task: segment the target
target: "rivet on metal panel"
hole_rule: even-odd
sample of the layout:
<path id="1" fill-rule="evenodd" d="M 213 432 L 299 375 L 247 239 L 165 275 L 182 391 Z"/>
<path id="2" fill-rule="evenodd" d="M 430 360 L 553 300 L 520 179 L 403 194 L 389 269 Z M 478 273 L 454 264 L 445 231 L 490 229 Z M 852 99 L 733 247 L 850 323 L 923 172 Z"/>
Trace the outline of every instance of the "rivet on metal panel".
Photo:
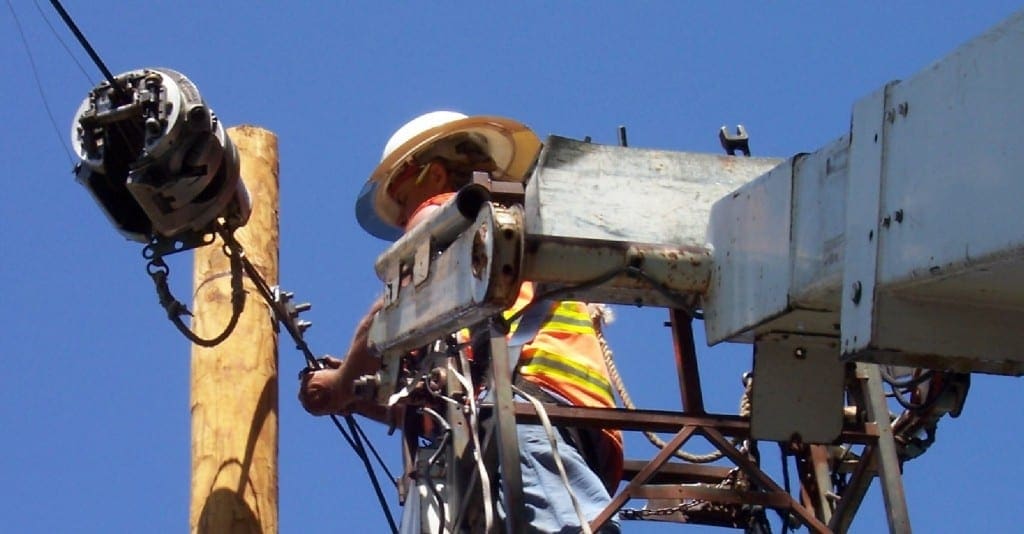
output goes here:
<path id="1" fill-rule="evenodd" d="M 908 113 L 909 109 L 909 106 L 908 102 L 904 102 L 898 105 L 898 111 L 900 115 L 905 117 Z"/>
<path id="2" fill-rule="evenodd" d="M 887 215 L 883 218 L 882 223 L 882 225 L 886 228 L 890 227 L 891 221 L 891 216 Z"/>
<path id="3" fill-rule="evenodd" d="M 859 304 L 862 294 L 862 285 L 860 281 L 855 281 L 852 286 L 853 295 L 851 300 L 855 304 Z"/>
<path id="4" fill-rule="evenodd" d="M 903 219 L 903 209 L 899 209 L 895 211 L 894 215 L 894 219 L 897 223 L 901 223 Z"/>
<path id="5" fill-rule="evenodd" d="M 794 349 L 794 357 L 797 359 L 802 360 L 806 359 L 807 355 L 807 353 L 806 349 L 802 347 L 797 347 L 799 348 Z"/>
<path id="6" fill-rule="evenodd" d="M 869 230 L 869 233 L 868 238 L 869 242 L 873 240 L 874 233 L 873 230 Z"/>
<path id="7" fill-rule="evenodd" d="M 886 111 L 886 116 L 885 114 L 886 120 L 887 122 L 892 123 L 895 121 L 895 110 L 891 109 L 890 109 Z"/>

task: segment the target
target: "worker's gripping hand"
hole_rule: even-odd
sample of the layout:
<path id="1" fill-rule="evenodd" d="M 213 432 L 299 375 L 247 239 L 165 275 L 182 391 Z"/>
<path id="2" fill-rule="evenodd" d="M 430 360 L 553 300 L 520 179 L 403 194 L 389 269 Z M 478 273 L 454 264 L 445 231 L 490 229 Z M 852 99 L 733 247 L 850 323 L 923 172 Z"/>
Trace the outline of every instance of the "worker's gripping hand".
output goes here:
<path id="1" fill-rule="evenodd" d="M 346 413 L 355 399 L 351 391 L 352 384 L 343 384 L 341 368 L 344 361 L 331 356 L 326 356 L 320 360 L 324 365 L 323 369 L 309 370 L 301 374 L 298 395 L 299 401 L 307 412 L 314 415 L 323 415 L 341 413 Z"/>

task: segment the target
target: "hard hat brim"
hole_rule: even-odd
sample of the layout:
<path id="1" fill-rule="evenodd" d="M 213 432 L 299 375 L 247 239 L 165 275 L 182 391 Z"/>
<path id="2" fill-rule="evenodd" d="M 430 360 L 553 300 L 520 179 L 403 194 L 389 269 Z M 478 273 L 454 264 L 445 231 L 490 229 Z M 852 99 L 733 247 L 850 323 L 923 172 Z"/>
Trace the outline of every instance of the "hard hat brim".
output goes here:
<path id="1" fill-rule="evenodd" d="M 536 134 L 520 122 L 506 118 L 490 116 L 474 116 L 449 122 L 426 130 L 414 136 L 388 154 L 374 170 L 360 192 L 356 205 L 356 214 L 359 224 L 370 234 L 385 240 L 396 240 L 404 231 L 399 225 L 401 207 L 386 194 L 388 186 L 405 164 L 444 139 L 462 133 L 476 134 L 486 139 L 488 152 L 495 161 L 497 168 L 492 174 L 492 179 L 522 182 L 536 159 L 541 143 Z"/>

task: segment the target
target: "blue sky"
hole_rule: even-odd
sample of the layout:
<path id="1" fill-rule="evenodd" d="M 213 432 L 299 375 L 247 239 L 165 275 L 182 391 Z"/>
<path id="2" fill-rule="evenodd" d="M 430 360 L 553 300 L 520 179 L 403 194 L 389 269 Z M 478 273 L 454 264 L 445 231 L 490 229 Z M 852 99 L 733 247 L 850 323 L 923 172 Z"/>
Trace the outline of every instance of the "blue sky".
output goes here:
<path id="1" fill-rule="evenodd" d="M 846 131 L 853 102 L 890 80 L 908 77 L 1020 8 L 1010 1 L 797 3 L 655 2 L 522 2 L 502 4 L 457 2 L 120 2 L 68 1 L 66 6 L 114 73 L 149 66 L 168 66 L 189 75 L 225 124 L 258 124 L 279 135 L 281 164 L 281 277 L 283 285 L 314 304 L 308 341 L 317 352 L 342 352 L 356 321 L 379 290 L 371 262 L 386 244 L 361 232 L 352 213 L 355 197 L 391 132 L 411 117 L 436 108 L 510 116 L 531 125 L 542 137 L 551 133 L 614 144 L 616 126 L 627 125 L 632 146 L 720 153 L 716 133 L 721 124 L 746 124 L 754 154 L 783 157 L 815 150 Z M 0 283 L 5 295 L 0 320 L 9 333 L 0 340 L 0 479 L 6 488 L 0 506 L 6 532 L 175 532 L 187 529 L 189 488 L 189 347 L 160 310 L 137 245 L 120 238 L 70 173 L 71 163 L 63 145 L 76 107 L 100 76 L 44 2 L 40 7 L 89 74 L 83 74 L 50 32 L 33 2 L 14 0 L 58 131 L 50 123 L 9 9 L 2 16 L 3 125 L 0 142 L 6 190 L 0 197 Z M 942 422 L 933 450 L 905 467 L 909 511 L 917 532 L 1016 531 L 1019 480 L 1024 474 L 1018 455 L 1024 389 L 1016 378 L 976 375 L 963 417 Z M 303 359 L 284 342 L 280 354 L 280 523 L 282 532 L 387 531 L 362 468 L 329 422 L 306 415 L 294 399 L 294 376 Z M 631 392 L 642 407 L 677 407 L 670 342 L 662 310 L 622 308 L 608 334 Z M 749 345 L 707 346 L 697 332 L 706 400 L 710 410 L 734 413 L 740 392 L 739 375 L 751 365 Z M 884 530 L 886 518 L 875 486 L 853 526 L 854 533 Z M 184 255 L 171 263 L 173 288 L 184 300 L 190 294 L 191 258 Z M 366 422 L 375 444 L 398 470 L 398 441 Z M 628 441 L 630 458 L 650 457 L 655 452 L 641 439 Z M 666 532 L 668 525 L 628 523 L 626 532 Z"/>

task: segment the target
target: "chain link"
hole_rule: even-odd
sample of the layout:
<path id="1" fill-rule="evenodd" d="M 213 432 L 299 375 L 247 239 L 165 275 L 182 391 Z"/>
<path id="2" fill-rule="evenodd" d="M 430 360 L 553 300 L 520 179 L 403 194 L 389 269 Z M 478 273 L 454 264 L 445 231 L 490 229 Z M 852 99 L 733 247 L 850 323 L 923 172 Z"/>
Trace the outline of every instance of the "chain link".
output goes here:
<path id="1" fill-rule="evenodd" d="M 653 509 L 621 509 L 619 513 L 620 518 L 626 520 L 645 520 L 652 517 L 661 517 L 673 515 L 677 513 L 681 513 L 685 519 L 686 512 L 691 509 L 700 505 L 708 503 L 707 501 L 693 500 L 689 501 L 685 501 L 677 505 L 672 507 Z"/>
<path id="2" fill-rule="evenodd" d="M 624 520 L 645 520 L 652 517 L 664 517 L 679 513 L 686 519 L 686 512 L 699 507 L 717 508 L 722 506 L 709 501 L 693 499 L 683 501 L 676 506 L 652 509 L 634 509 L 624 508 L 619 511 L 619 517 Z M 724 479 L 715 485 L 699 484 L 699 486 L 708 487 L 716 489 L 735 489 L 744 485 L 741 481 L 741 472 L 739 468 L 732 468 Z"/>

